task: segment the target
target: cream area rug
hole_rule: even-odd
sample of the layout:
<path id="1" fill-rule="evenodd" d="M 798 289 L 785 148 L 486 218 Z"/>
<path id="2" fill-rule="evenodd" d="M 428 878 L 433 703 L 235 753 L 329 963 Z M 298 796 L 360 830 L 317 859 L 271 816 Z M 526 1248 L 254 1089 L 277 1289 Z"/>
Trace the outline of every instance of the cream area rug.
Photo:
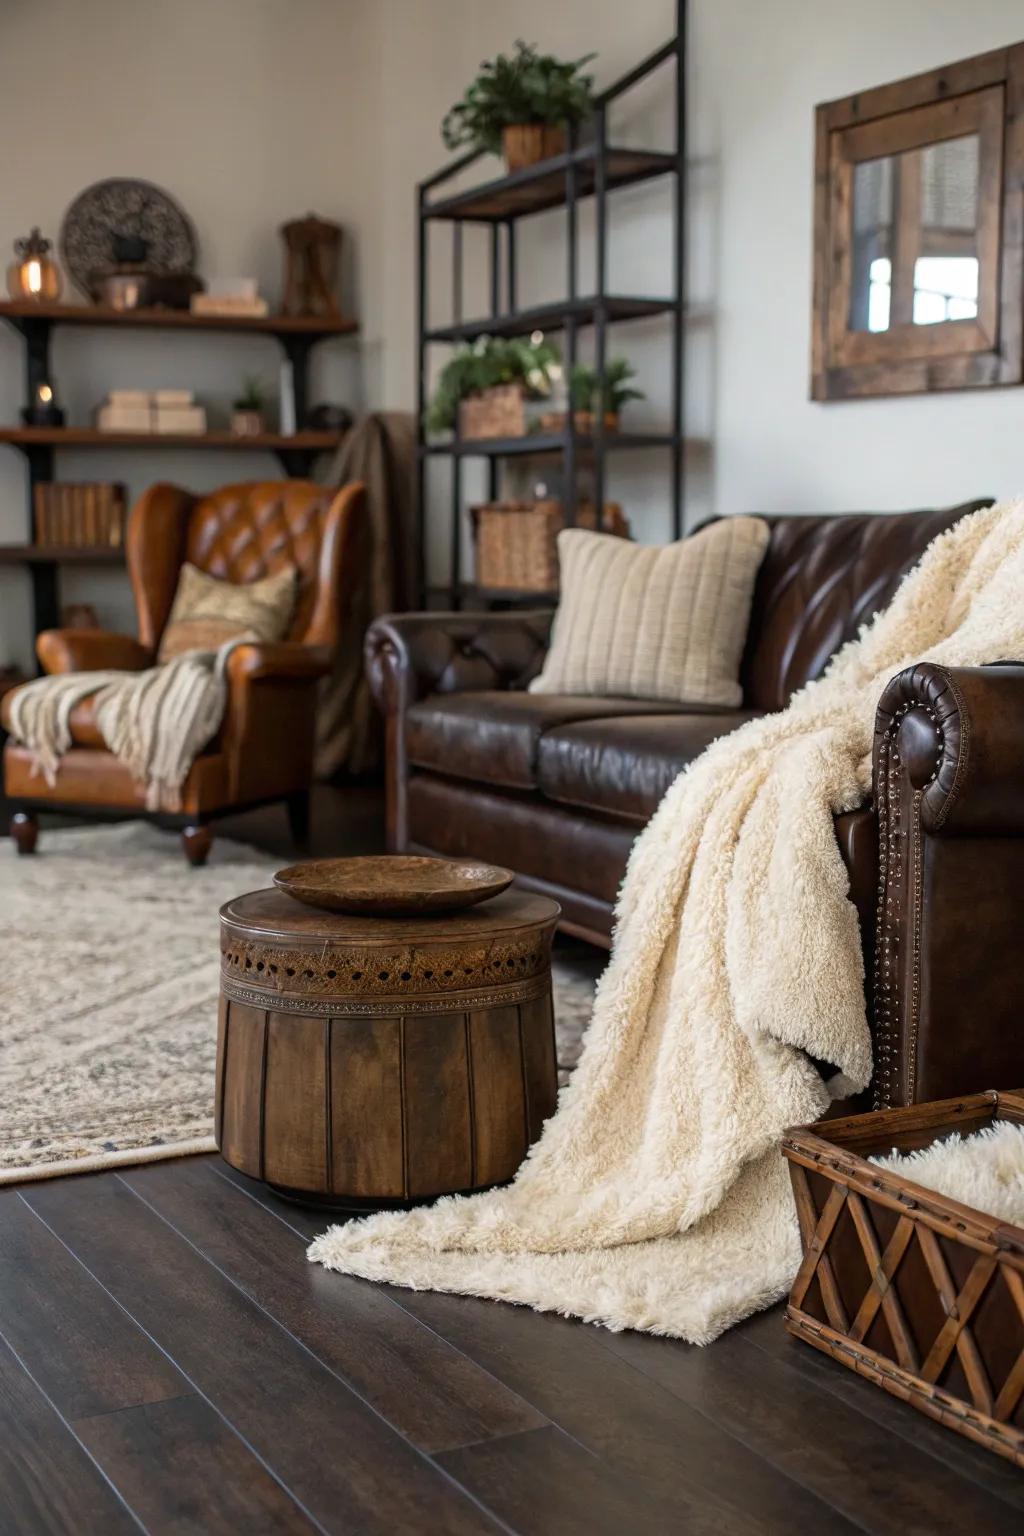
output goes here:
<path id="1" fill-rule="evenodd" d="M 0 952 L 4 959 L 0 996 L 0 1184 L 214 1150 L 213 1113 L 219 973 L 218 908 L 233 895 L 268 885 L 279 860 L 226 840 L 216 839 L 207 867 L 191 870 L 183 859 L 177 836 L 134 821 L 117 826 L 44 832 L 37 855 L 19 859 L 9 839 L 0 840 Z M 553 966 L 560 1068 L 571 1070 L 590 1013 L 598 959 L 584 948 L 569 947 Z"/>
<path id="2" fill-rule="evenodd" d="M 971 666 L 1024 655 L 1024 500 L 971 514 L 932 544 L 887 608 L 778 714 L 749 723 L 714 744 L 673 783 L 633 851 L 618 904 L 615 948 L 599 987 L 579 1066 L 512 1186 L 473 1197 L 447 1198 L 422 1211 L 380 1214 L 333 1228 L 312 1243 L 309 1257 L 338 1271 L 419 1288 L 465 1292 L 703 1343 L 786 1292 L 799 1261 L 800 1243 L 779 1139 L 787 1126 L 818 1119 L 831 1099 L 867 1085 L 872 1065 L 858 921 L 834 833 L 833 814 L 860 805 L 871 789 L 871 749 L 878 698 L 892 675 L 919 661 Z M 819 1076 L 807 1054 L 837 1069 L 830 1085 Z"/>

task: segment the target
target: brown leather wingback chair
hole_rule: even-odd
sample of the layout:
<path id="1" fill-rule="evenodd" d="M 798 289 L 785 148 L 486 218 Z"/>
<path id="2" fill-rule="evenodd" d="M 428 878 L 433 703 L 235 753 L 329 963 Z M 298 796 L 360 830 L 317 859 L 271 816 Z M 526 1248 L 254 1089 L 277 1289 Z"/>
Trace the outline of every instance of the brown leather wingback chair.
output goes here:
<path id="1" fill-rule="evenodd" d="M 108 669 L 141 670 L 153 665 L 185 560 L 218 579 L 246 584 L 292 565 L 298 570 L 298 595 L 290 633 L 283 642 L 242 644 L 228 658 L 229 697 L 221 729 L 194 763 L 184 784 L 181 814 L 154 818 L 181 829 L 185 851 L 192 864 L 203 864 L 212 842 L 209 820 L 229 812 L 281 799 L 287 802 L 293 835 L 300 844 L 307 841 L 317 682 L 329 670 L 358 574 L 364 491 L 358 483 L 337 490 L 302 481 L 240 483 L 200 497 L 168 483 L 151 487 L 132 509 L 127 530 L 127 557 L 138 621 L 138 638 L 99 631 L 54 630 L 39 634 L 36 651 L 46 673 Z M 70 719 L 72 746 L 62 758 L 54 787 L 33 771 L 29 751 L 10 739 L 4 751 L 5 792 L 15 806 L 11 829 L 20 853 L 33 852 L 38 836 L 38 808 L 144 814 L 144 790 L 106 747 L 96 723 L 92 698 L 75 707 Z M 8 726 L 12 693 L 4 700 L 3 723 Z"/>

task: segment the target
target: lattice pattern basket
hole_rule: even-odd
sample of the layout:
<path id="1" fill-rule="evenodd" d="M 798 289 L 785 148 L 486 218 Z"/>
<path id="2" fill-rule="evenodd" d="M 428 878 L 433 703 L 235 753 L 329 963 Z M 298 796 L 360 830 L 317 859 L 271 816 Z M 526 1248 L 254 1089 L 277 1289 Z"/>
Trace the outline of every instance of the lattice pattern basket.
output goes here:
<path id="1" fill-rule="evenodd" d="M 982 1093 L 960 1099 L 872 1113 L 789 1131 L 782 1143 L 790 1168 L 805 1256 L 792 1288 L 786 1318 L 790 1332 L 949 1427 L 1024 1467 L 1024 1229 L 1004 1223 L 866 1161 L 872 1155 L 914 1151 L 952 1133 L 966 1136 L 1004 1118 L 1024 1124 L 1024 1092 Z"/>

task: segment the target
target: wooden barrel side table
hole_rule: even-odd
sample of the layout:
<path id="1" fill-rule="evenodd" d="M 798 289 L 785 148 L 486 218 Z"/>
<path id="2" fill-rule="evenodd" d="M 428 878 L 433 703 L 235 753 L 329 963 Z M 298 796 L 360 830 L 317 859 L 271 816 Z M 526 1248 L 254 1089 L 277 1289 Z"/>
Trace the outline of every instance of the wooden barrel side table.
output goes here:
<path id="1" fill-rule="evenodd" d="M 293 1197 L 342 1205 L 407 1203 L 451 1192 L 475 1190 L 510 1179 L 556 1104 L 557 1083 L 549 954 L 559 908 L 547 898 L 510 891 L 456 915 L 411 919 L 343 916 L 305 906 L 281 891 L 263 890 L 239 897 L 221 908 L 221 992 L 217 1051 L 216 1140 L 227 1163 Z"/>

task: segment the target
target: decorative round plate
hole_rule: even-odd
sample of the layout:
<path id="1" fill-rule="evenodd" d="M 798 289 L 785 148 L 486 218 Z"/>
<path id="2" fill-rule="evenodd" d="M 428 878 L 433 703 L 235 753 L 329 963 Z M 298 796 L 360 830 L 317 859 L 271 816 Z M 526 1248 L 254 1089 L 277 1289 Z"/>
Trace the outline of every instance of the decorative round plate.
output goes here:
<path id="1" fill-rule="evenodd" d="M 60 233 L 60 255 L 75 284 L 85 293 L 91 293 L 92 274 L 110 268 L 115 259 L 114 236 L 138 237 L 146 242 L 145 269 L 160 273 L 192 272 L 197 262 L 197 244 L 194 229 L 182 209 L 167 193 L 149 182 L 134 179 L 114 178 L 96 182 L 78 195 L 66 212 Z"/>
<path id="2" fill-rule="evenodd" d="M 341 858 L 308 861 L 280 870 L 274 876 L 275 885 L 305 904 L 337 912 L 386 916 L 409 916 L 430 912 L 444 912 L 471 906 L 497 895 L 511 884 L 515 874 L 507 869 L 474 861 L 459 861 L 423 856 L 394 855 Z"/>

